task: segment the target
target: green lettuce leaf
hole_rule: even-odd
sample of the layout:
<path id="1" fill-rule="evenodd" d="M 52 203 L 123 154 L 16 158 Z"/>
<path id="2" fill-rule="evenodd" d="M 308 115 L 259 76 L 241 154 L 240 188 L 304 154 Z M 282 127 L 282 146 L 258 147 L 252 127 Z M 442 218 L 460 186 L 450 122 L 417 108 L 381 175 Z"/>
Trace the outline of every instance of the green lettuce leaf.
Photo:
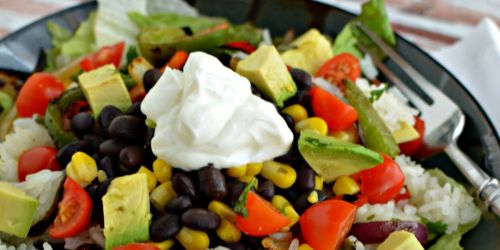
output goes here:
<path id="1" fill-rule="evenodd" d="M 380 36 L 390 45 L 395 45 L 396 41 L 395 36 L 392 30 L 384 5 L 384 0 L 371 0 L 363 5 L 361 14 L 348 23 L 338 35 L 334 43 L 332 48 L 334 55 L 345 52 L 350 53 L 361 59 L 363 54 L 356 46 L 356 44 L 360 43 L 372 51 L 382 59 L 385 55 L 371 40 L 354 26 L 354 23 L 359 21 L 366 27 Z"/>
<path id="2" fill-rule="evenodd" d="M 95 18 L 95 13 L 91 13 L 86 21 L 82 22 L 73 35 L 63 27 L 54 22 L 49 22 L 47 25 L 48 30 L 52 38 L 52 48 L 46 51 L 47 59 L 47 66 L 45 71 L 52 72 L 78 58 L 88 54 L 96 49 L 93 29 Z"/>
<path id="3" fill-rule="evenodd" d="M 212 27 L 223 23 L 227 23 L 227 20 L 220 18 L 196 17 L 179 15 L 172 13 L 159 13 L 148 15 L 144 15 L 140 13 L 136 12 L 129 13 L 129 18 L 141 29 L 150 28 L 174 27 L 179 28 L 188 27 L 195 33 Z"/>

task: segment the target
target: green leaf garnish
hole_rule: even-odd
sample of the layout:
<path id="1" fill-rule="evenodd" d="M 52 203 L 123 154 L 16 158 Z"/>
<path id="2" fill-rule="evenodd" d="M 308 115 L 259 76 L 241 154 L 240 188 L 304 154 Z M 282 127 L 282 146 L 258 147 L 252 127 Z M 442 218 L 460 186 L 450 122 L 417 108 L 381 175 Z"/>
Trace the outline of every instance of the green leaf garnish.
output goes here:
<path id="1" fill-rule="evenodd" d="M 250 188 L 255 187 L 255 183 L 256 181 L 255 176 L 246 186 L 240 195 L 238 199 L 233 206 L 233 211 L 239 214 L 243 217 L 246 218 L 248 215 L 248 211 L 246 207 L 248 192 L 252 189 Z"/>

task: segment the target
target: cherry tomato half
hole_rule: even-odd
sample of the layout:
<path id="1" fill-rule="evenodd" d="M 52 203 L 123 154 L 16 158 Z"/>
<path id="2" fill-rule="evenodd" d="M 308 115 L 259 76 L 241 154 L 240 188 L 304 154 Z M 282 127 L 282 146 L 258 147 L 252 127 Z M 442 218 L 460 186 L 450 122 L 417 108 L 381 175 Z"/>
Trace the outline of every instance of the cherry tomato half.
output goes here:
<path id="1" fill-rule="evenodd" d="M 369 203 L 385 203 L 395 198 L 400 192 L 404 184 L 405 177 L 400 168 L 394 160 L 386 155 L 382 155 L 384 159 L 384 162 L 372 168 L 364 170 L 358 173 L 355 178 L 359 178 L 361 185 L 361 194 L 367 197 Z"/>
<path id="2" fill-rule="evenodd" d="M 36 173 L 44 169 L 55 171 L 61 169 L 61 167 L 56 159 L 57 149 L 52 147 L 46 146 L 38 146 L 25 151 L 20 155 L 18 162 L 18 177 L 20 182 L 25 181 L 26 176 L 30 174 Z"/>
<path id="3" fill-rule="evenodd" d="M 324 63 L 320 68 L 316 74 L 317 77 L 322 77 L 334 84 L 342 90 L 345 88 L 343 83 L 344 79 L 349 79 L 354 82 L 361 74 L 361 70 L 360 65 L 358 59 L 354 56 L 348 53 L 342 53 L 335 56 Z"/>
<path id="4" fill-rule="evenodd" d="M 74 236 L 85 230 L 90 220 L 92 205 L 92 200 L 86 191 L 76 182 L 67 176 L 64 186 L 63 200 L 58 205 L 58 211 L 57 216 L 52 226 L 49 231 L 49 236 L 54 239 L 61 239 Z"/>
<path id="5" fill-rule="evenodd" d="M 407 142 L 399 144 L 400 149 L 402 154 L 404 154 L 410 156 L 414 155 L 421 147 L 423 143 L 423 139 L 425 132 L 425 122 L 421 119 L 419 117 L 415 117 L 415 122 L 414 127 L 417 131 L 419 133 L 420 137 L 414 140 Z"/>
<path id="6" fill-rule="evenodd" d="M 351 106 L 347 104 L 337 97 L 318 87 L 314 87 L 310 89 L 311 102 L 312 108 L 315 115 L 325 120 L 328 125 L 329 131 L 339 131 L 347 129 L 353 126 L 356 121 L 357 121 L 358 117 L 357 111 Z"/>
<path id="7" fill-rule="evenodd" d="M 112 250 L 159 250 L 161 249 L 151 244 L 143 243 L 132 243 L 123 246 L 113 247 Z"/>
<path id="8" fill-rule="evenodd" d="M 345 201 L 332 199 L 326 201 L 320 202 L 312 206 L 305 211 L 300 218 L 300 224 L 302 233 L 306 243 L 316 250 L 326 250 L 337 249 L 342 244 L 350 229 L 354 221 L 356 213 L 356 206 Z"/>
<path id="9" fill-rule="evenodd" d="M 125 47 L 125 42 L 120 42 L 114 45 L 105 46 L 100 49 L 92 54 L 84 58 L 80 63 L 80 67 L 85 71 L 90 71 L 98 68 L 104 65 L 109 64 L 113 64 L 116 68 L 120 67 L 122 55 Z"/>
<path id="10" fill-rule="evenodd" d="M 268 202 L 262 198 L 254 192 L 248 192 L 247 199 L 246 207 L 248 211 L 248 216 L 244 218 L 239 214 L 236 219 L 236 224 L 239 229 L 243 232 L 248 235 L 255 236 L 265 236 L 276 232 L 285 226 L 289 224 L 290 219 L 283 215 L 275 208 Z"/>
<path id="11" fill-rule="evenodd" d="M 45 73 L 35 73 L 28 78 L 21 89 L 17 98 L 16 103 L 17 112 L 20 117 L 31 117 L 35 114 L 43 116 L 45 113 L 48 105 L 51 100 L 60 96 L 64 90 L 64 86 L 55 76 Z"/>

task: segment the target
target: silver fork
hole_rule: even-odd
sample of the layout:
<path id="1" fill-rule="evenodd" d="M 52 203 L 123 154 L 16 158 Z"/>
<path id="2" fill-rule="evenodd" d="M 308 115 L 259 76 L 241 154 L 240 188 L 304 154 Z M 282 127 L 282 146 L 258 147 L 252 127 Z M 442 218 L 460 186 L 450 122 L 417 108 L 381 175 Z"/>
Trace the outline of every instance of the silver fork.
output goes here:
<path id="1" fill-rule="evenodd" d="M 443 148 L 446 153 L 472 185 L 477 190 L 477 194 L 496 215 L 500 217 L 500 185 L 498 180 L 489 176 L 465 154 L 461 151 L 456 142 L 464 127 L 465 118 L 462 112 L 457 105 L 424 77 L 416 70 L 381 38 L 377 35 L 358 22 L 355 25 L 365 34 L 382 50 L 424 91 L 426 95 L 432 99 L 432 104 L 428 104 L 416 93 L 411 89 L 397 76 L 364 46 L 358 43 L 360 49 L 371 56 L 375 64 L 387 77 L 392 82 L 401 90 L 416 108 L 420 110 L 423 119 L 426 123 L 426 129 L 424 139 L 426 145 L 432 148 Z"/>

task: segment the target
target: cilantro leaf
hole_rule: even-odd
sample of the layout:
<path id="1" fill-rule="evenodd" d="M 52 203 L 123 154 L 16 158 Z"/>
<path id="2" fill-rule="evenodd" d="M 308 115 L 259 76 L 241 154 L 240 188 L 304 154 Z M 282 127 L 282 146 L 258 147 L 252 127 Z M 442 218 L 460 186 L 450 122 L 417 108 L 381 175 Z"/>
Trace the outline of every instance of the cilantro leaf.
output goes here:
<path id="1" fill-rule="evenodd" d="M 233 206 L 233 211 L 239 214 L 245 218 L 248 216 L 248 211 L 246 207 L 248 193 L 255 185 L 256 179 L 254 178 L 248 183 L 240 195 L 238 199 Z"/>

